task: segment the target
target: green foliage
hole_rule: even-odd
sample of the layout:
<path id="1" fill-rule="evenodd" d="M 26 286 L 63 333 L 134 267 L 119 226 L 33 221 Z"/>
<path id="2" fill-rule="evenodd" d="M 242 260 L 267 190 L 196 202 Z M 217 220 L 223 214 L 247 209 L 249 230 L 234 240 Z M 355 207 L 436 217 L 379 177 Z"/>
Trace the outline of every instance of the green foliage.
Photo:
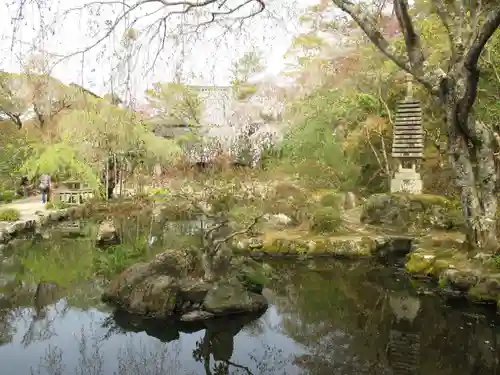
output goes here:
<path id="1" fill-rule="evenodd" d="M 58 200 L 54 200 L 56 201 L 47 202 L 44 207 L 48 210 L 57 209 L 64 209 L 69 207 L 70 206 L 67 202 Z"/>
<path id="2" fill-rule="evenodd" d="M 146 91 L 147 100 L 151 106 L 159 112 L 154 119 L 155 122 L 163 126 L 172 126 L 185 125 L 195 127 L 200 125 L 200 121 L 203 108 L 202 102 L 196 89 L 187 86 L 182 84 L 172 83 L 156 83 L 152 89 Z"/>
<path id="3" fill-rule="evenodd" d="M 315 232 L 320 233 L 333 233 L 340 232 L 343 228 L 343 221 L 341 213 L 339 209 L 334 207 L 321 207 L 315 211 L 312 215 L 311 229 Z"/>
<path id="4" fill-rule="evenodd" d="M 247 83 L 250 78 L 259 73 L 263 71 L 265 67 L 264 67 L 262 63 L 263 59 L 263 55 L 262 51 L 256 50 L 244 53 L 243 56 L 233 63 L 231 71 L 234 81 L 236 86 Z"/>
<path id="5" fill-rule="evenodd" d="M 492 259 L 493 259 L 493 262 L 496 268 L 500 269 L 500 254 L 495 254 L 497 255 L 494 255 Z"/>
<path id="6" fill-rule="evenodd" d="M 69 286 L 74 283 L 93 279 L 94 275 L 93 269 L 94 253 L 91 241 L 87 240 L 61 240 L 59 241 L 43 242 L 35 244 L 26 249 L 20 249 L 21 260 L 27 275 L 31 281 L 37 283 L 41 281 L 52 281 L 64 287 Z"/>
<path id="7" fill-rule="evenodd" d="M 14 190 L 3 190 L 5 191 L 0 191 L 0 202 L 4 202 L 7 203 L 11 202 L 15 199 L 17 194 L 16 193 Z"/>
<path id="8" fill-rule="evenodd" d="M 22 129 L 21 130 L 17 129 L 15 125 L 6 121 L 0 121 L 0 190 L 5 189 L 14 189 L 19 186 L 20 178 L 20 168 L 32 150 L 32 142 L 28 137 L 26 132 Z"/>
<path id="9" fill-rule="evenodd" d="M 42 174 L 46 173 L 52 176 L 57 176 L 58 179 L 77 179 L 83 181 L 96 190 L 100 185 L 97 170 L 93 170 L 90 164 L 76 148 L 77 147 L 61 142 L 36 149 L 26 161 L 22 167 L 22 171 L 26 173 L 30 179 L 35 179 Z"/>
<path id="10" fill-rule="evenodd" d="M 0 221 L 16 221 L 20 220 L 21 216 L 21 214 L 19 210 L 14 208 L 3 208 L 5 209 L 0 209 Z"/>
<path id="11" fill-rule="evenodd" d="M 333 193 L 329 193 L 322 196 L 319 202 L 319 204 L 323 207 L 330 207 L 337 208 L 341 207 L 343 198 L 341 195 Z"/>
<path id="12" fill-rule="evenodd" d="M 169 189 L 164 187 L 156 187 L 158 188 L 153 188 L 148 191 L 148 194 L 152 196 L 157 197 L 165 196 L 171 193 Z"/>
<path id="13" fill-rule="evenodd" d="M 147 260 L 151 253 L 148 246 L 147 239 L 139 237 L 131 244 L 112 246 L 103 251 L 95 250 L 94 264 L 94 269 L 97 274 L 109 277 L 116 275 L 135 263 Z"/>
<path id="14" fill-rule="evenodd" d="M 235 84 L 236 94 L 235 93 L 237 100 L 243 101 L 247 99 L 257 92 L 257 86 L 255 85 L 247 84 L 243 83 L 241 84 Z"/>
<path id="15" fill-rule="evenodd" d="M 315 187 L 330 187 L 348 190 L 354 186 L 359 172 L 359 167 L 355 165 L 350 156 L 345 154 L 334 134 L 332 124 L 333 119 L 327 112 L 328 108 L 324 103 L 316 108 L 316 115 L 308 116 L 297 126 L 288 133 L 281 145 L 282 165 L 285 169 L 295 170 L 299 178 L 303 179 L 308 185 Z"/>

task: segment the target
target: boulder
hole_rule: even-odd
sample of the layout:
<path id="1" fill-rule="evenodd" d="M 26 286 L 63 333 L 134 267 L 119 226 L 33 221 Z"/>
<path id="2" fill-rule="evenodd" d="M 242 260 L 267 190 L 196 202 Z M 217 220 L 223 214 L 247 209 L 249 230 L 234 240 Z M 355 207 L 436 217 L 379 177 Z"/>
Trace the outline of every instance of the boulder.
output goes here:
<path id="1" fill-rule="evenodd" d="M 266 279 L 264 273 L 258 269 L 263 267 L 257 262 L 249 260 L 235 260 L 224 278 L 220 279 L 216 282 L 209 282 L 199 278 L 194 271 L 188 255 L 180 251 L 169 250 L 156 256 L 152 261 L 133 265 L 123 272 L 110 283 L 102 295 L 103 301 L 113 304 L 121 311 L 136 315 L 162 319 L 179 319 L 185 322 L 193 322 L 231 314 L 255 312 L 267 308 L 267 301 L 261 294 Z"/>
<path id="2" fill-rule="evenodd" d="M 398 194 L 379 194 L 373 195 L 364 203 L 361 217 L 361 221 L 366 224 L 388 227 L 404 230 L 435 229 L 448 230 L 461 228 L 462 222 L 462 215 L 459 206 L 455 203 L 450 201 L 444 197 L 424 194 L 419 195 L 405 194 L 396 193 Z"/>
<path id="3" fill-rule="evenodd" d="M 257 312 L 266 308 L 267 306 L 267 301 L 263 295 L 247 291 L 242 284 L 236 281 L 225 281 L 217 282 L 214 286 L 207 294 L 204 300 L 203 305 L 203 309 L 217 316 L 231 314 L 249 312 Z"/>

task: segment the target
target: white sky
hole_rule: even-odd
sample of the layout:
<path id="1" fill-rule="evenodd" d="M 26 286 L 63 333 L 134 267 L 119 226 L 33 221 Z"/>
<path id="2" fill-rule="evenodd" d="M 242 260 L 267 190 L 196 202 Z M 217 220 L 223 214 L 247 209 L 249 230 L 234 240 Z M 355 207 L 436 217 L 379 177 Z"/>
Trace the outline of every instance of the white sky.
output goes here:
<path id="1" fill-rule="evenodd" d="M 185 80 L 193 84 L 207 85 L 211 84 L 222 85 L 229 84 L 231 63 L 244 53 L 254 48 L 262 50 L 266 56 L 267 74 L 277 74 L 282 70 L 284 62 L 283 56 L 298 31 L 298 16 L 301 8 L 315 4 L 318 0 L 266 0 L 269 10 L 280 15 L 273 19 L 267 14 L 256 16 L 240 32 L 227 34 L 224 38 L 216 38 L 223 29 L 214 25 L 204 32 L 201 40 L 191 42 L 185 39 L 185 57 L 181 58 L 179 43 L 169 41 L 163 49 L 153 71 L 149 70 L 160 41 L 158 32 L 152 42 L 143 32 L 135 42 L 134 48 L 139 50 L 134 56 L 129 80 L 127 76 L 125 50 L 120 47 L 120 40 L 125 30 L 125 23 L 121 24 L 115 33 L 101 44 L 85 54 L 83 66 L 81 54 L 63 62 L 53 69 L 52 75 L 66 83 L 75 82 L 101 95 L 109 92 L 112 84 L 116 92 L 124 96 L 125 82 L 129 82 L 129 95 L 140 100 L 143 91 L 158 81 L 169 81 L 173 79 L 176 65 L 181 61 Z M 17 5 L 22 0 L 5 0 L 0 5 L 0 71 L 20 71 L 24 59 L 34 51 L 44 50 L 61 56 L 70 54 L 92 44 L 98 37 L 88 35 L 99 30 L 102 36 L 106 29 L 105 20 L 115 20 L 118 12 L 122 10 L 122 5 L 113 5 L 101 10 L 99 15 L 91 15 L 86 11 L 64 15 L 64 11 L 84 5 L 91 0 L 37 0 L 47 5 L 42 12 L 44 27 L 40 27 L 40 13 L 32 4 L 26 7 L 16 35 L 16 42 L 12 42 L 13 29 L 11 21 L 15 17 Z M 173 36 L 178 34 L 175 30 L 180 24 L 180 18 L 169 17 L 168 28 Z M 141 30 L 159 18 L 155 16 L 137 23 L 133 29 Z M 135 17 L 156 10 L 154 6 L 133 14 L 123 22 L 132 22 Z M 120 62 L 120 69 L 110 72 Z M 111 0 L 103 0 L 102 3 L 119 2 Z M 137 0 L 124 0 L 130 5 Z M 240 4 L 242 0 L 231 0 Z"/>

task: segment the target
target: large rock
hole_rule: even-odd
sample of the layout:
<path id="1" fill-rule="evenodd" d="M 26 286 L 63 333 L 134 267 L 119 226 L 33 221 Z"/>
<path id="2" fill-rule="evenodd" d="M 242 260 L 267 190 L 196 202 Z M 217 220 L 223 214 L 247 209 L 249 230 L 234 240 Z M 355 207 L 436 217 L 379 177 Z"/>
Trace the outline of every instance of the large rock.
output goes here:
<path id="1" fill-rule="evenodd" d="M 361 216 L 361 221 L 366 224 L 395 228 L 404 230 L 433 229 L 438 229 L 447 230 L 459 228 L 462 224 L 462 215 L 458 205 L 450 201 L 444 197 L 424 194 L 419 195 L 403 194 L 377 194 L 371 196 L 364 204 Z"/>
<path id="2" fill-rule="evenodd" d="M 172 318 L 190 322 L 209 319 L 216 316 L 259 311 L 267 307 L 267 300 L 260 294 L 266 279 L 263 272 L 259 272 L 260 265 L 254 261 L 236 261 L 232 263 L 232 269 L 227 273 L 227 277 L 216 282 L 208 282 L 194 276 L 193 267 L 187 254 L 179 251 L 167 251 L 160 254 L 148 263 L 139 263 L 130 267 L 112 281 L 104 292 L 102 298 L 106 302 L 111 303 L 121 310 L 132 314 L 162 319 Z"/>
<path id="3" fill-rule="evenodd" d="M 246 312 L 257 312 L 266 308 L 267 306 L 267 301 L 263 295 L 247 291 L 242 284 L 234 280 L 230 281 L 223 281 L 216 283 L 212 289 L 207 294 L 203 303 L 204 310 L 205 310 L 216 315 L 223 315 Z"/>

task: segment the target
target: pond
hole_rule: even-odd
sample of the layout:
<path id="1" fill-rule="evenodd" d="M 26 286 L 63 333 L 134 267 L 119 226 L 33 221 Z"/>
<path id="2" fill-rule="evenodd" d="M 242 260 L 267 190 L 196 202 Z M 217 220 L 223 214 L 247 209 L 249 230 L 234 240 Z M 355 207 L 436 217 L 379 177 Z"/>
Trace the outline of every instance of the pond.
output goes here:
<path id="1" fill-rule="evenodd" d="M 446 301 L 436 296 L 425 293 L 426 287 L 409 280 L 397 266 L 380 264 L 372 261 L 354 262 L 338 261 L 272 262 L 276 276 L 266 293 L 271 302 L 269 309 L 261 316 L 237 317 L 209 322 L 203 327 L 155 324 L 122 314 L 116 314 L 98 300 L 106 278 L 98 252 L 92 245 L 93 225 L 77 224 L 54 229 L 37 239 L 27 239 L 3 254 L 0 265 L 0 358 L 3 374 L 47 374 L 54 375 L 77 374 L 104 375 L 155 374 L 316 374 L 320 375 L 395 374 L 497 374 L 500 370 L 500 324 L 489 310 Z M 107 268 L 123 265 L 120 258 L 125 250 L 115 248 L 116 260 L 106 256 Z M 131 235 L 125 241 L 138 243 L 144 231 L 128 229 L 124 230 Z M 158 251 L 171 236 L 159 236 L 160 240 L 146 251 Z"/>

